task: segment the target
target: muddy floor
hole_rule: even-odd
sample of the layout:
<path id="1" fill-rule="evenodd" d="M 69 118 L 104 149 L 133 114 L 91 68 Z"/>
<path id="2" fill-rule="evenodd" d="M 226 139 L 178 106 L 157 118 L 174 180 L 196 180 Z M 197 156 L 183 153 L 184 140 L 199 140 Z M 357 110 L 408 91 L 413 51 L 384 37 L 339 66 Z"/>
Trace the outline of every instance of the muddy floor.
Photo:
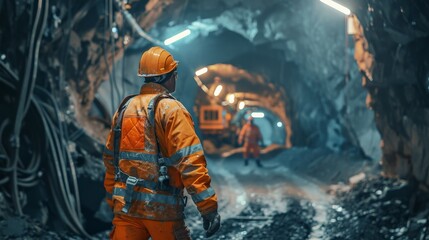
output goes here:
<path id="1" fill-rule="evenodd" d="M 264 159 L 262 168 L 256 166 L 255 161 L 246 166 L 240 157 L 226 159 L 218 158 L 209 158 L 208 163 L 213 184 L 219 199 L 219 212 L 222 218 L 222 228 L 210 239 L 228 239 L 235 240 L 258 239 L 313 240 L 317 239 L 330 240 L 355 239 L 382 240 L 386 239 L 421 240 L 429 240 L 428 222 L 429 214 L 429 197 L 421 191 L 415 191 L 419 187 L 410 182 L 384 178 L 377 174 L 371 174 L 367 167 L 365 161 L 345 155 L 323 155 L 327 152 L 295 149 L 268 159 Z M 0 201 L 6 204 L 0 205 L 0 239 L 90 239 L 70 234 L 65 230 L 54 230 L 28 217 L 13 217 L 9 207 L 0 194 Z M 205 239 L 201 218 L 193 202 L 189 200 L 186 210 L 186 222 L 191 231 L 192 239 Z M 92 235 L 92 239 L 108 239 L 109 228 Z M 349 177 L 365 171 L 365 177 L 352 184 L 348 182 Z M 342 166 L 338 166 L 338 158 L 343 159 Z M 333 191 L 332 184 L 337 184 Z"/>

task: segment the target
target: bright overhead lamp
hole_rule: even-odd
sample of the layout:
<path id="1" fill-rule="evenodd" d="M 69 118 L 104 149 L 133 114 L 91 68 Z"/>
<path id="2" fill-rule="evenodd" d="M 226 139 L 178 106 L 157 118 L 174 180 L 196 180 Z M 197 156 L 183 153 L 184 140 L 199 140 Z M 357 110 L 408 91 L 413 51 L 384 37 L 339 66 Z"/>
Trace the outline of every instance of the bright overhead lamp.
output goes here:
<path id="1" fill-rule="evenodd" d="M 264 116 L 265 116 L 263 112 L 252 112 L 251 115 L 253 118 L 264 118 Z"/>
<path id="2" fill-rule="evenodd" d="M 215 97 L 219 96 L 219 95 L 221 92 L 223 87 L 221 86 L 223 85 L 218 85 L 215 90 L 214 92 L 214 96 L 217 96 Z"/>
<path id="3" fill-rule="evenodd" d="M 196 76 L 200 76 L 206 73 L 207 73 L 208 69 L 209 68 L 205 67 L 204 68 L 197 70 L 195 73 Z"/>
<path id="4" fill-rule="evenodd" d="M 358 32 L 355 26 L 354 19 L 352 15 L 349 15 L 347 18 L 347 32 L 349 35 L 353 35 L 358 33 Z"/>
<path id="5" fill-rule="evenodd" d="M 277 127 L 279 127 L 279 128 L 283 126 L 282 122 L 277 122 Z"/>
<path id="6" fill-rule="evenodd" d="M 346 15 L 350 15 L 351 13 L 350 9 L 349 9 L 334 1 L 330 0 L 319 0 L 323 3 L 343 13 Z"/>
<path id="7" fill-rule="evenodd" d="M 191 31 L 188 29 L 185 30 L 165 40 L 164 43 L 165 45 L 169 45 L 181 39 L 182 39 L 187 36 L 190 35 Z"/>
<path id="8" fill-rule="evenodd" d="M 235 101 L 235 95 L 233 94 L 228 94 L 227 99 L 227 101 L 231 104 L 233 104 Z"/>
<path id="9" fill-rule="evenodd" d="M 245 102 L 244 101 L 240 101 L 238 107 L 241 111 L 245 106 Z"/>

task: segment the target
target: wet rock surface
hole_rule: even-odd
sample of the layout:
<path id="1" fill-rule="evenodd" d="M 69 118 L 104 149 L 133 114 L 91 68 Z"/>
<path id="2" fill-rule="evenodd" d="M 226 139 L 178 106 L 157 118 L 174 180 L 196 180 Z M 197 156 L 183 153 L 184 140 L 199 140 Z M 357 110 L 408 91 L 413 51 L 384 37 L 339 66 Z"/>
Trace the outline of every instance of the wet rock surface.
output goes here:
<path id="1" fill-rule="evenodd" d="M 293 198 L 288 198 L 286 201 L 287 212 L 279 212 L 269 215 L 264 215 L 264 208 L 270 207 L 258 201 L 251 202 L 238 216 L 227 219 L 223 221 L 220 231 L 211 239 L 246 239 L 250 240 L 257 239 L 292 239 L 296 240 L 303 239 L 307 239 L 311 231 L 312 226 L 314 223 L 313 219 L 315 212 L 309 201 Z M 195 212 L 188 214 L 188 221 L 194 223 L 190 225 L 193 240 L 194 239 L 205 239 L 200 222 L 199 216 Z"/>
<path id="2" fill-rule="evenodd" d="M 385 239 L 424 240 L 428 239 L 429 197 L 419 190 L 414 182 L 410 182 L 373 176 L 353 182 L 352 188 L 339 188 L 335 200 L 324 194 L 321 186 L 297 175 L 280 164 L 284 156 L 280 156 L 265 163 L 265 168 L 258 168 L 252 164 L 246 168 L 241 167 L 243 163 L 240 159 L 229 159 L 227 163 L 209 159 L 214 170 L 212 176 L 219 199 L 219 212 L 222 217 L 222 227 L 211 239 L 230 239 L 234 240 L 259 239 L 290 239 L 294 240 L 305 239 L 316 239 L 333 240 L 346 239 L 378 240 Z M 10 206 L 0 207 L 0 239 L 89 239 L 45 224 L 26 216 L 20 217 L 14 216 L 10 210 Z M 190 229 L 192 238 L 198 240 L 206 239 L 202 224 L 201 217 L 194 204 L 190 201 L 186 209 L 186 222 Z M 95 239 L 108 239 L 109 229 L 90 235 Z M 275 169 L 269 168 L 270 164 L 278 164 Z M 300 151 L 299 156 L 307 156 Z M 330 182 L 330 178 L 320 178 Z M 318 164 L 327 164 L 326 160 Z M 351 189 L 346 192 L 342 189 Z"/>
<path id="3" fill-rule="evenodd" d="M 315 213 L 314 209 L 309 202 L 305 201 L 301 201 L 294 199 L 288 199 L 288 211 L 284 213 L 280 213 L 273 216 L 271 223 L 264 226 L 260 229 L 253 229 L 242 239 L 307 239 L 311 231 L 312 226 L 314 222 L 312 219 Z"/>
<path id="4" fill-rule="evenodd" d="M 428 211 L 422 209 L 427 208 L 427 196 L 422 195 L 418 196 L 410 195 L 413 190 L 413 186 L 403 181 L 378 177 L 360 182 L 348 192 L 339 193 L 335 202 L 328 211 L 328 220 L 325 226 L 326 239 L 336 240 L 343 239 L 402 239 L 406 240 L 411 239 L 429 239 L 429 234 L 427 228 Z"/>

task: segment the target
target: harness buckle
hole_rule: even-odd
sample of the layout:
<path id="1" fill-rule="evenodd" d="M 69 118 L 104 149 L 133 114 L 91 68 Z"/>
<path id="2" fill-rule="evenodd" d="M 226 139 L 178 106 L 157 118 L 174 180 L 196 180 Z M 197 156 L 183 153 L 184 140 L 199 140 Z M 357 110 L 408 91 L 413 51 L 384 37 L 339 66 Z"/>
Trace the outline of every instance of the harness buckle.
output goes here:
<path id="1" fill-rule="evenodd" d="M 131 205 L 131 203 L 133 196 L 134 190 L 134 186 L 138 183 L 138 179 L 136 177 L 132 176 L 128 176 L 127 180 L 126 181 L 126 190 L 124 198 L 125 202 L 125 204 L 123 208 L 122 207 L 122 212 L 127 213 Z"/>
<path id="2" fill-rule="evenodd" d="M 127 189 L 128 191 L 128 185 L 130 185 L 134 187 L 138 182 L 138 179 L 136 177 L 130 176 L 129 176 L 126 181 Z"/>

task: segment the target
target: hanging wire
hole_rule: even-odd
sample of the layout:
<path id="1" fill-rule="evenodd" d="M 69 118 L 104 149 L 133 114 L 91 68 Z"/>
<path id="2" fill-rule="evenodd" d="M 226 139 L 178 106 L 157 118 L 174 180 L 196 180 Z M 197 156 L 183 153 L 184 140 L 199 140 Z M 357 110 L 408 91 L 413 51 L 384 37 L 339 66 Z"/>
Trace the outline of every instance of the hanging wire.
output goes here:
<path id="1" fill-rule="evenodd" d="M 27 61 L 23 80 L 21 85 L 18 103 L 16 110 L 16 115 L 14 121 L 13 135 L 11 140 L 14 150 L 11 157 L 13 170 L 11 175 L 12 181 L 12 196 L 15 209 L 19 216 L 23 214 L 18 191 L 18 177 L 16 168 L 19 160 L 20 140 L 19 138 L 21 133 L 22 122 L 27 111 L 35 82 L 36 78 L 37 70 L 38 56 L 42 34 L 46 25 L 46 23 L 48 12 L 49 0 L 46 0 L 44 13 L 42 12 L 43 0 L 39 0 L 37 4 L 37 11 L 33 26 L 33 28 L 30 41 L 29 54 Z M 43 19 L 38 33 L 39 24 L 41 16 Z"/>
<path id="2" fill-rule="evenodd" d="M 116 75 L 115 61 L 116 49 L 116 39 L 118 35 L 118 29 L 115 20 L 113 20 L 114 13 L 113 6 L 113 0 L 109 0 L 109 22 L 110 38 L 110 42 L 111 46 L 110 46 L 112 53 L 112 78 L 115 91 L 117 95 L 118 100 L 122 99 L 122 97 L 119 89 L 117 80 Z"/>
<path id="3" fill-rule="evenodd" d="M 121 93 L 123 98 L 124 97 L 126 93 L 125 86 L 125 54 L 126 50 L 125 45 L 125 31 L 124 27 L 125 27 L 123 24 L 122 35 L 122 49 L 123 53 L 122 55 L 121 72 L 121 80 L 122 93 Z"/>
<path id="4" fill-rule="evenodd" d="M 103 38 L 103 57 L 105 62 L 107 73 L 108 71 L 109 79 L 110 92 L 111 102 L 111 112 L 114 112 L 115 110 L 114 90 L 112 73 L 111 73 L 109 65 L 107 58 L 107 42 L 105 38 Z M 107 16 L 109 15 L 109 0 L 105 0 L 104 23 L 104 32 L 107 33 L 112 34 L 109 32 L 108 23 L 109 25 L 109 20 Z"/>

